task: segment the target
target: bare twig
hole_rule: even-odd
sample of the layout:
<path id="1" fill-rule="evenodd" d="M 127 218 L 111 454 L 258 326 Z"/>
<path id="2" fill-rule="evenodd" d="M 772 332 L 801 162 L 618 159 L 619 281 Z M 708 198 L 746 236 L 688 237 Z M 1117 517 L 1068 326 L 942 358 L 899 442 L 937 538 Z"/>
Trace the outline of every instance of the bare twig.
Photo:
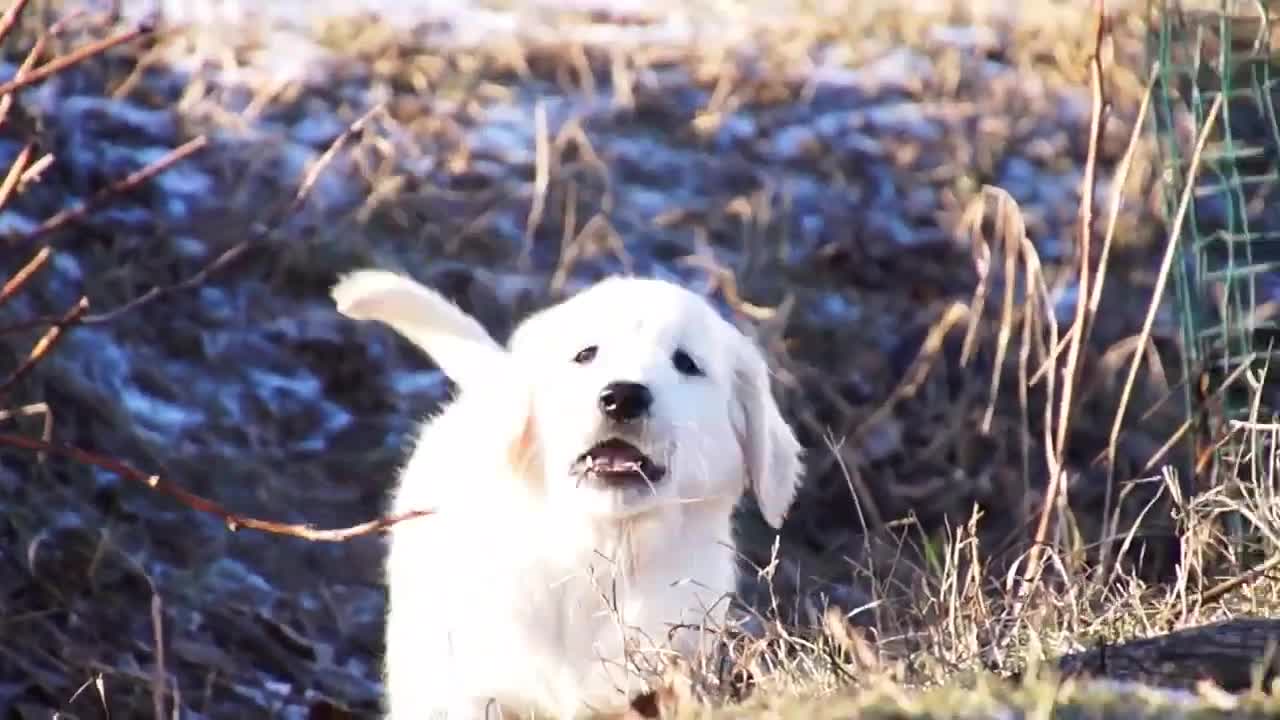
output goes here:
<path id="1" fill-rule="evenodd" d="M 18 19 L 23 11 L 29 0 L 14 0 L 0 17 L 0 44 L 2 44 L 8 34 L 16 24 Z"/>
<path id="2" fill-rule="evenodd" d="M 1080 349 L 1088 320 L 1088 305 L 1086 301 L 1090 294 L 1090 274 L 1094 184 L 1098 149 L 1101 134 L 1103 104 L 1101 51 L 1106 29 L 1105 5 L 1103 0 L 1098 0 L 1095 7 L 1097 25 L 1094 37 L 1094 45 L 1089 67 L 1091 98 L 1089 141 L 1079 209 L 1079 298 L 1076 304 L 1076 314 L 1062 371 L 1062 383 L 1054 438 L 1050 438 L 1051 444 L 1050 474 L 1032 543 L 1029 548 L 1015 607 L 1015 616 L 1020 613 L 1021 605 L 1039 577 L 1041 555 L 1047 539 L 1050 518 L 1063 486 L 1065 454 L 1072 409 L 1073 392 L 1078 371 Z"/>
<path id="3" fill-rule="evenodd" d="M 152 583 L 151 608 L 151 617 L 155 658 L 155 665 L 153 672 L 151 685 L 153 709 L 156 720 L 163 720 L 165 716 L 165 691 L 168 674 L 166 660 L 163 626 L 163 606 L 162 599 Z"/>
<path id="4" fill-rule="evenodd" d="M 51 441 L 54 417 L 51 409 L 46 402 L 29 404 L 6 410 L 0 410 L 0 421 L 7 421 L 19 417 L 29 417 L 38 416 L 42 417 L 41 438 L 46 442 Z M 37 454 L 37 462 L 43 465 L 47 460 L 47 453 L 41 452 Z"/>
<path id="5" fill-rule="evenodd" d="M 118 46 L 131 42 L 154 32 L 154 25 L 144 22 L 121 34 L 90 43 L 69 53 L 56 58 L 24 75 L 13 79 L 0 85 L 0 95 L 5 95 L 42 81 L 77 64 Z"/>
<path id="6" fill-rule="evenodd" d="M 107 707 L 104 689 L 103 677 L 101 673 L 97 673 L 91 678 L 83 683 L 69 698 L 68 703 L 74 703 L 90 686 L 94 687 L 98 694 L 99 699 L 103 706 L 104 716 L 110 720 L 110 714 Z M 56 713 L 54 717 L 59 717 Z"/>
<path id="7" fill-rule="evenodd" d="M 942 349 L 944 340 L 950 329 L 970 316 L 971 312 L 969 306 L 961 302 L 957 301 L 949 305 L 938 320 L 931 326 L 926 337 L 912 362 L 887 399 L 870 414 L 859 422 L 846 436 L 851 440 L 856 440 L 861 438 L 878 423 L 890 415 L 899 402 L 913 397 L 925 379 Z"/>
<path id="8" fill-rule="evenodd" d="M 112 472 L 128 480 L 144 484 L 150 488 L 177 500 L 191 509 L 218 517 L 232 532 L 244 528 L 320 542 L 343 542 L 360 536 L 383 531 L 401 522 L 435 514 L 435 510 L 416 510 L 380 518 L 344 528 L 319 529 L 307 524 L 290 524 L 250 517 L 235 513 L 217 503 L 192 493 L 156 475 L 148 475 L 118 460 L 64 444 L 33 439 L 22 435 L 0 434 L 0 445 L 36 452 L 42 452 L 67 458 L 76 462 Z"/>
<path id="9" fill-rule="evenodd" d="M 0 335 L 28 331 L 59 323 L 60 316 L 54 315 L 42 315 L 23 319 L 6 325 L 0 326 Z M 84 324 L 84 316 L 80 320 L 80 324 Z"/>
<path id="10" fill-rule="evenodd" d="M 92 325 L 108 323 L 125 313 L 147 304 L 166 294 L 202 285 L 214 273 L 233 262 L 246 252 L 250 246 L 248 242 L 243 241 L 225 251 L 203 268 L 188 278 L 169 286 L 155 286 L 141 295 L 111 310 L 85 317 L 81 324 Z"/>
<path id="11" fill-rule="evenodd" d="M 43 54 L 50 38 L 59 35 L 67 24 L 86 13 L 82 7 L 72 10 L 54 22 L 43 32 L 38 35 L 12 78 L 6 86 L 8 90 L 0 91 L 0 123 L 6 119 L 14 97 L 13 90 L 17 89 L 17 85 L 39 80 L 30 80 L 36 64 Z M 17 20 L 18 16 L 27 3 L 23 1 L 14 3 L 6 12 L 0 22 L 4 27 L 0 35 L 0 42 Z M 45 79 L 72 66 L 74 61 L 45 73 Z M 79 58 L 76 62 L 86 59 L 94 54 L 104 51 L 106 47 L 102 47 Z"/>
<path id="12" fill-rule="evenodd" d="M 0 287 L 0 305 L 4 304 L 20 290 L 32 276 L 42 268 L 49 258 L 51 251 L 49 247 L 44 247 L 25 265 L 11 278 L 4 283 L 3 287 Z"/>
<path id="13" fill-rule="evenodd" d="M 26 375 L 40 362 L 65 334 L 65 328 L 74 323 L 82 316 L 89 306 L 88 299 L 82 296 L 78 302 L 59 319 L 41 338 L 34 346 L 26 359 L 7 379 L 0 383 L 0 396 L 4 395 L 8 390 Z"/>
<path id="14" fill-rule="evenodd" d="M 1226 580 L 1200 593 L 1198 599 L 1200 603 L 1212 602 L 1222 597 L 1231 591 L 1266 574 L 1280 566 L 1280 554 L 1270 558 L 1261 564 L 1254 567 L 1235 577 Z"/>
<path id="15" fill-rule="evenodd" d="M 533 238 L 537 228 L 542 221 L 550 179 L 550 168 L 551 162 L 549 132 L 546 108 L 540 100 L 534 107 L 535 162 L 534 191 L 524 233 L 522 252 L 519 261 L 520 267 L 526 267 L 531 260 Z"/>
<path id="16" fill-rule="evenodd" d="M 55 158 L 51 153 L 46 153 L 29 165 L 24 171 L 19 179 L 17 190 L 20 193 L 24 191 L 26 186 L 34 182 L 39 182 L 43 173 L 51 166 Z"/>
<path id="17" fill-rule="evenodd" d="M 27 166 L 31 154 L 34 149 L 34 143 L 27 142 L 12 162 L 4 179 L 0 183 L 0 210 L 6 205 L 12 193 L 18 186 Z"/>
<path id="18" fill-rule="evenodd" d="M 1158 61 L 1153 67 L 1135 118 L 1129 142 L 1117 168 L 1111 189 L 1107 223 L 1098 268 L 1098 277 L 1088 297 L 1089 317 L 1096 317 L 1108 269 L 1110 253 L 1117 224 L 1125 185 L 1140 141 L 1153 94 L 1154 84 L 1159 73 Z M 1111 497 L 1114 486 L 1114 473 L 1109 470 L 1104 499 L 1103 519 L 1105 540 L 1100 554 L 1101 558 L 1100 566 L 1105 567 L 1109 559 L 1112 533 L 1105 530 L 1111 522 Z"/>
<path id="19" fill-rule="evenodd" d="M 383 109 L 380 105 L 370 110 L 348 126 L 309 167 L 291 201 L 268 221 L 254 226 L 249 236 L 227 249 L 190 277 L 168 286 L 154 286 L 143 294 L 112 309 L 82 318 L 82 324 L 91 325 L 108 323 L 125 313 L 136 309 L 169 294 L 196 287 L 207 281 L 210 276 L 229 265 L 247 252 L 253 244 L 268 236 L 305 203 L 324 169 L 328 166 L 339 151 L 364 129 L 368 122 Z"/>
<path id="20" fill-rule="evenodd" d="M 1073 326 L 1068 331 L 1065 361 L 1059 366 L 1058 357 L 1060 349 L 1051 301 L 1047 292 L 1044 305 L 1052 336 L 1044 370 L 1047 383 L 1046 387 L 1044 436 L 1048 481 L 1036 523 L 1034 534 L 1012 597 L 1012 602 L 998 632 L 997 647 L 1004 646 L 1020 623 L 1025 603 L 1041 578 L 1042 558 L 1046 550 L 1050 519 L 1064 487 L 1066 445 L 1072 405 L 1072 394 L 1078 369 L 1079 352 L 1088 318 L 1089 276 L 1091 256 L 1092 208 L 1097 156 L 1101 130 L 1103 106 L 1101 51 L 1106 29 L 1104 0 L 1097 0 L 1094 9 L 1096 21 L 1093 49 L 1089 65 L 1091 100 L 1089 143 L 1082 183 L 1078 222 L 1079 294 Z M 1061 394 L 1054 398 L 1055 379 L 1059 371 L 1062 377 Z M 1053 407 L 1056 398 L 1058 406 L 1056 419 Z M 1016 577 L 1011 571 L 1010 581 Z"/>
<path id="21" fill-rule="evenodd" d="M 321 174 L 331 163 L 337 153 L 357 135 L 363 131 L 368 122 L 383 111 L 383 105 L 379 104 L 370 109 L 350 124 L 326 149 L 310 166 L 304 176 L 292 200 L 276 217 L 266 230 L 270 230 L 299 210 L 312 191 Z"/>
<path id="22" fill-rule="evenodd" d="M 1079 368 L 1079 355 L 1089 321 L 1089 304 L 1084 300 L 1090 296 L 1091 280 L 1093 206 L 1097 159 L 1102 130 L 1102 115 L 1104 103 L 1101 55 L 1106 22 L 1103 1 L 1099 0 L 1097 7 L 1097 26 L 1090 66 L 1091 112 L 1090 119 L 1089 142 L 1079 204 L 1079 273 L 1075 320 L 1072 326 L 1065 364 L 1054 447 L 1060 465 L 1064 458 L 1070 423 L 1074 387 Z M 1044 539 L 1038 535 L 1037 542 Z"/>
<path id="23" fill-rule="evenodd" d="M 1222 95 L 1217 95 L 1210 107 L 1196 141 L 1188 169 L 1187 180 L 1182 192 L 1177 210 L 1169 227 L 1165 250 L 1136 348 L 1143 348 L 1149 341 L 1157 312 L 1162 300 L 1177 247 L 1180 234 L 1190 203 L 1204 150 L 1222 108 Z M 1108 468 L 1114 467 L 1117 445 L 1121 427 L 1144 354 L 1135 350 L 1114 418 L 1108 441 L 1107 454 Z"/>
<path id="24" fill-rule="evenodd" d="M 15 72 L 14 79 L 21 79 L 26 77 L 34 67 L 39 58 L 43 53 L 49 37 L 53 30 L 39 35 Z M 11 93 L 6 94 L 0 94 L 0 121 L 6 121 L 15 96 Z"/>
<path id="25" fill-rule="evenodd" d="M 117 197 L 134 190 L 179 162 L 207 146 L 208 140 L 202 134 L 174 149 L 157 160 L 109 185 L 78 206 L 58 212 L 29 233 L 17 237 L 17 244 L 25 244 L 49 234 L 69 224 L 80 220 Z"/>

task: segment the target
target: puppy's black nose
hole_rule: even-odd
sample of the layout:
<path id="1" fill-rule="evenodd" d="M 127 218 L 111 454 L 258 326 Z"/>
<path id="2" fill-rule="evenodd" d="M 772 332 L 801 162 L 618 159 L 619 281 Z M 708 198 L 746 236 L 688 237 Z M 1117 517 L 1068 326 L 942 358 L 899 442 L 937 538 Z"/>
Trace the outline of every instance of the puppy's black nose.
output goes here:
<path id="1" fill-rule="evenodd" d="M 624 422 L 634 420 L 646 414 L 652 405 L 653 395 L 646 385 L 630 382 L 614 382 L 607 385 L 600 394 L 598 400 L 600 408 L 607 417 L 616 422 Z"/>

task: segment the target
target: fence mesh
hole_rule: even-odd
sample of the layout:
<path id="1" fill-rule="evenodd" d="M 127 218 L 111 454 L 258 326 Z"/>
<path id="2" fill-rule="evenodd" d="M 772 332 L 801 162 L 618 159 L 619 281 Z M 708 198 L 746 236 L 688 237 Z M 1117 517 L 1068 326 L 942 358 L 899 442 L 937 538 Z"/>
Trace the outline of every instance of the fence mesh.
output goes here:
<path id="1" fill-rule="evenodd" d="M 1244 449 L 1235 441 L 1222 442 L 1226 431 L 1251 417 L 1270 423 L 1279 408 L 1280 346 L 1280 122 L 1276 119 L 1280 98 L 1280 56 L 1274 48 L 1280 0 L 1149 0 L 1149 58 L 1155 77 L 1152 116 L 1161 157 L 1167 217 L 1172 221 L 1186 185 L 1193 182 L 1192 200 L 1178 238 L 1174 273 L 1175 313 L 1182 331 L 1188 409 L 1195 423 L 1189 457 L 1206 477 L 1231 471 Z M 1210 131 L 1197 176 L 1189 177 L 1193 148 L 1218 95 L 1223 97 L 1219 116 Z"/>

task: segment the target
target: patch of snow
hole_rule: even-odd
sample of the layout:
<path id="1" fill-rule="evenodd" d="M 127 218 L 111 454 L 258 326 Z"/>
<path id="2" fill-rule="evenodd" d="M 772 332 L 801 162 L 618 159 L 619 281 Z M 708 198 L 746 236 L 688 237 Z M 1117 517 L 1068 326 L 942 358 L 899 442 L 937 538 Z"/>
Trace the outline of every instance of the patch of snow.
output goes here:
<path id="1" fill-rule="evenodd" d="M 309 373 L 299 372 L 293 375 L 285 375 L 258 369 L 248 369 L 247 374 L 253 387 L 270 402 L 282 394 L 312 399 L 320 396 L 322 392 L 322 386 L 319 379 Z"/>
<path id="2" fill-rule="evenodd" d="M 214 182 L 207 174 L 195 168 L 194 164 L 179 162 L 155 177 L 153 181 L 167 194 L 193 199 L 207 197 L 214 187 Z M 139 160 L 143 165 L 153 163 L 172 151 L 172 148 L 152 146 L 138 149 L 136 153 Z"/>
<path id="3" fill-rule="evenodd" d="M 64 252 L 58 252 L 53 255 L 52 263 L 57 272 L 66 280 L 71 283 L 80 283 L 84 277 L 84 273 L 80 262 L 74 255 Z"/>
<path id="4" fill-rule="evenodd" d="M 0 211 L 0 237 L 11 235 L 23 235 L 32 232 L 38 227 L 40 223 L 22 214 L 12 210 Z"/>
<path id="5" fill-rule="evenodd" d="M 205 419 L 203 413 L 150 395 L 127 383 L 120 386 L 118 393 L 125 406 L 140 424 L 160 431 L 166 438 L 177 434 L 182 430 L 201 424 Z"/>
<path id="6" fill-rule="evenodd" d="M 447 379 L 443 372 L 438 370 L 430 370 L 426 371 L 410 371 L 393 373 L 391 377 L 391 385 L 396 394 L 403 395 L 415 395 L 419 394 L 442 395 L 447 385 Z"/>
<path id="7" fill-rule="evenodd" d="M 64 122 L 71 126 L 100 125 L 110 126 L 113 131 L 143 137 L 150 142 L 163 143 L 172 143 L 178 135 L 178 122 L 172 110 L 155 110 L 144 108 L 130 102 L 107 97 L 83 95 L 75 95 L 61 100 L 58 111 L 64 115 Z M 99 129 L 91 132 L 99 133 L 103 131 Z"/>

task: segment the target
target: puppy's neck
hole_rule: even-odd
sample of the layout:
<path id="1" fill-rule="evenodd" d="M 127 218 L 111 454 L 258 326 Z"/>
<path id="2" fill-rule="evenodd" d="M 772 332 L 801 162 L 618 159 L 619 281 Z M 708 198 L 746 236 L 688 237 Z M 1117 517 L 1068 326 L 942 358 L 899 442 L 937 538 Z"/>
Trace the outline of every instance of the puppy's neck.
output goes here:
<path id="1" fill-rule="evenodd" d="M 585 534 L 584 545 L 592 561 L 610 563 L 621 577 L 631 578 L 650 569 L 648 565 L 657 562 L 668 562 L 673 558 L 687 558 L 688 553 L 699 548 L 722 547 L 732 542 L 731 505 L 711 507 L 705 504 L 689 504 L 661 508 L 624 516 L 601 516 L 584 519 L 581 529 Z"/>

